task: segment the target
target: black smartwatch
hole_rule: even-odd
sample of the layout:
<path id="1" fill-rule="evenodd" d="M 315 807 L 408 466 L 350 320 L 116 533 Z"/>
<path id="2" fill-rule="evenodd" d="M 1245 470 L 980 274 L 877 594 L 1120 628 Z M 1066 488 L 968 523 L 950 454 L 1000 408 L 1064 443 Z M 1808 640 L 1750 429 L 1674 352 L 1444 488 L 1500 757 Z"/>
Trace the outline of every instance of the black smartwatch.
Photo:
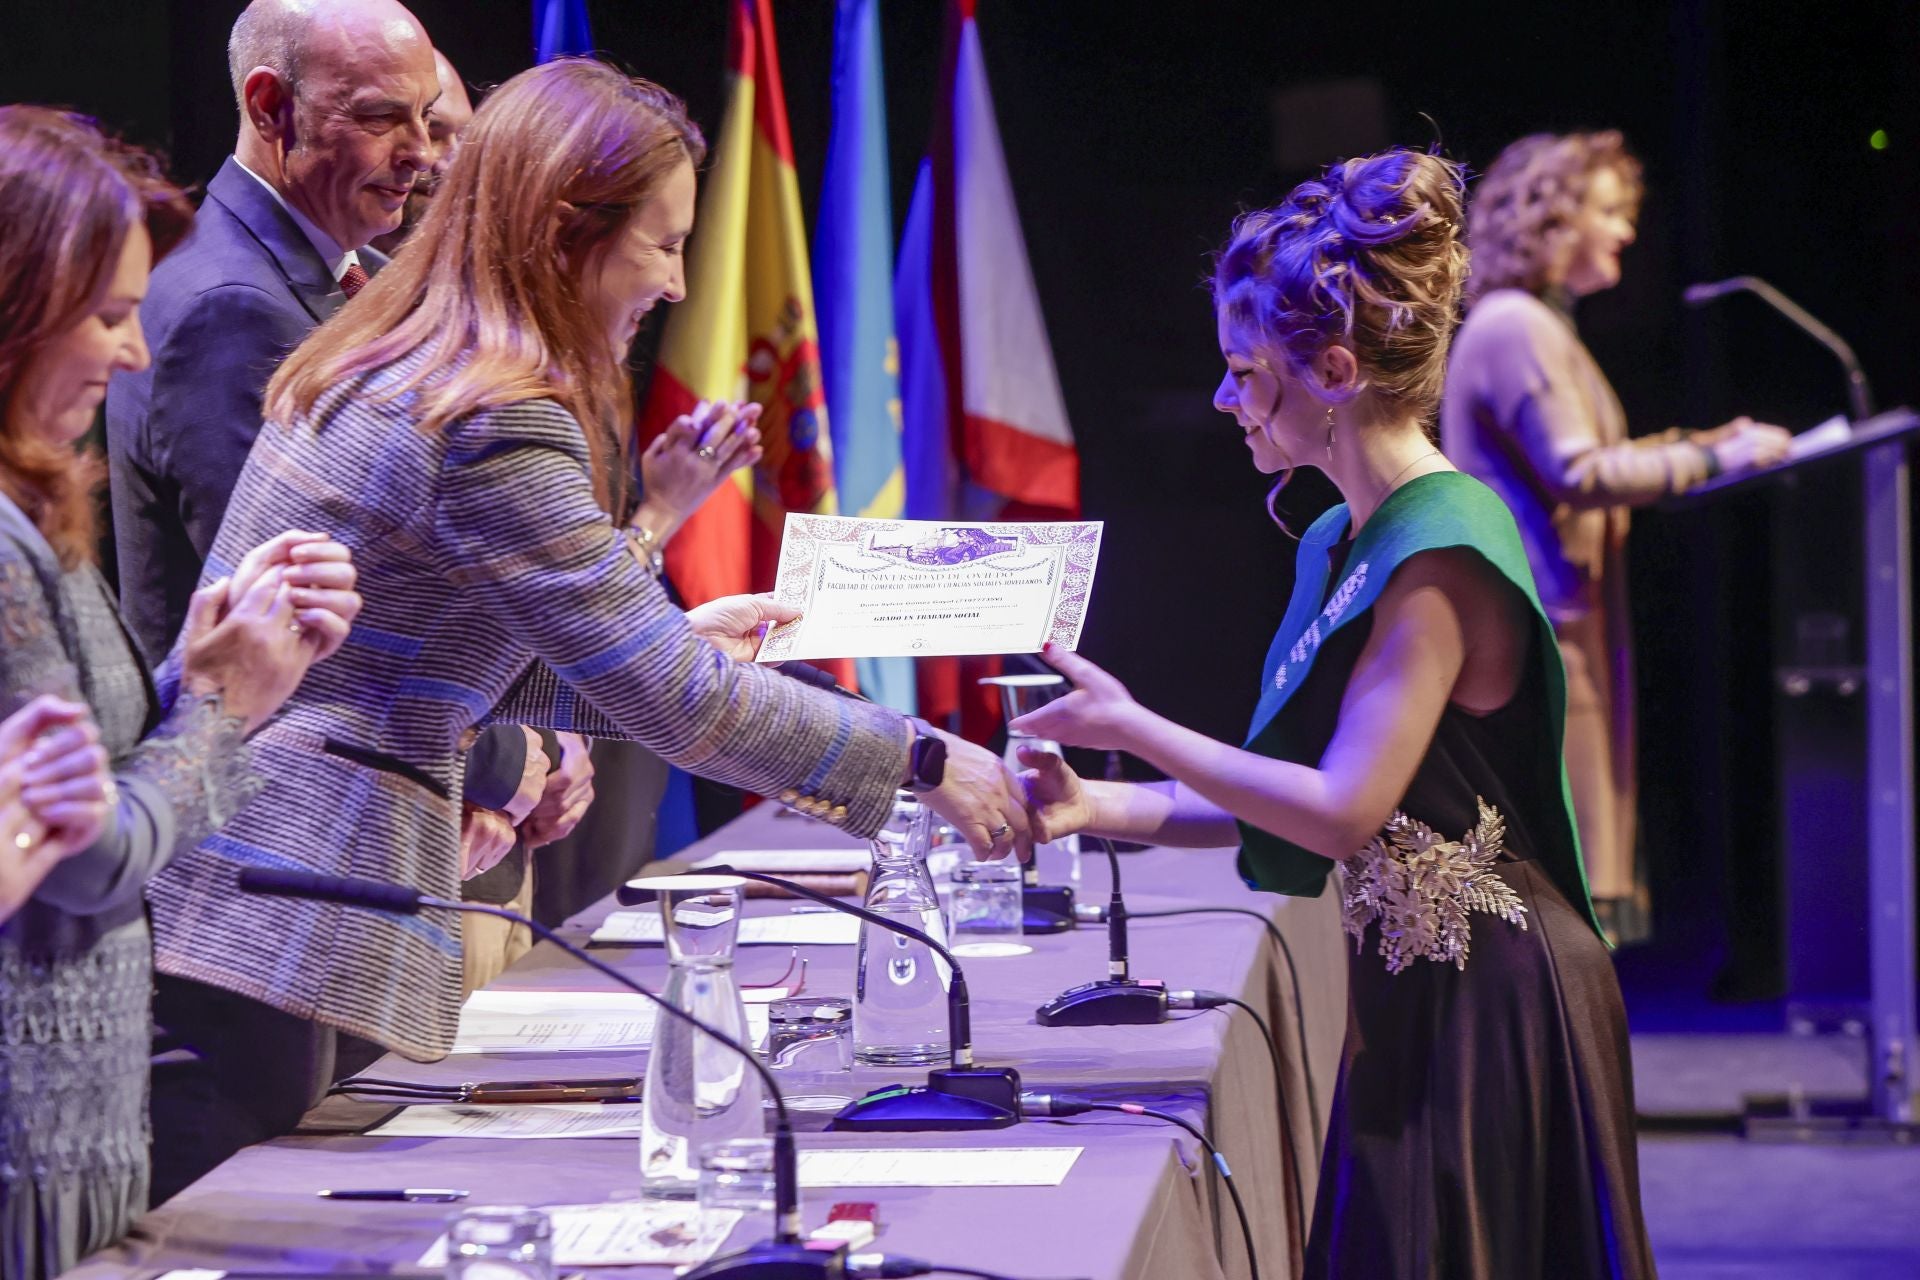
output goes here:
<path id="1" fill-rule="evenodd" d="M 947 743 L 923 721 L 912 717 L 909 722 L 913 727 L 915 735 L 910 747 L 908 775 L 904 785 L 909 791 L 922 792 L 937 788 L 943 783 L 947 759 Z"/>

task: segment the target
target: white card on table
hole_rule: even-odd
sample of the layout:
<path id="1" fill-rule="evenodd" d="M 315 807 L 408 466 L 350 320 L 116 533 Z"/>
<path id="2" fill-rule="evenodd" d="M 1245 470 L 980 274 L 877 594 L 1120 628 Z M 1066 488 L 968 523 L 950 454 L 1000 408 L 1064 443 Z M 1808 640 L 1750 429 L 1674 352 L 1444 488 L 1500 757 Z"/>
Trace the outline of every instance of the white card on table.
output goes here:
<path id="1" fill-rule="evenodd" d="M 655 1007 L 647 998 L 629 992 L 514 990 L 484 990 L 473 993 L 463 1007 L 451 1054 L 502 1054 L 552 1052 L 599 1052 L 644 1050 L 651 1045 L 659 1015 Z M 746 1010 L 749 1031 L 757 1044 L 766 1035 L 770 1017 L 765 1005 L 749 1003 Z"/>
<path id="2" fill-rule="evenodd" d="M 589 1138 L 639 1136 L 642 1128 L 641 1106 L 635 1103 L 607 1104 L 590 1102 L 499 1105 L 414 1105 L 401 1108 L 394 1116 L 368 1132 L 370 1136 L 429 1138 L 498 1138 L 521 1139 Z"/>
<path id="3" fill-rule="evenodd" d="M 1084 1150 L 1080 1147 L 875 1149 L 806 1149 L 799 1153 L 799 1180 L 807 1188 L 860 1187 L 930 1187 L 1059 1186 Z"/>
<path id="4" fill-rule="evenodd" d="M 738 1210 L 702 1210 L 695 1204 L 649 1201 L 622 1201 L 582 1205 L 540 1206 L 552 1222 L 553 1263 L 557 1266 L 675 1266 L 701 1263 L 714 1254 L 743 1215 Z M 419 1260 L 420 1267 L 439 1268 L 446 1266 L 446 1239 L 442 1235 Z"/>
<path id="5" fill-rule="evenodd" d="M 857 945 L 861 920 L 845 913 L 825 911 L 805 913 L 742 917 L 736 945 Z M 612 912 L 590 937 L 592 942 L 602 944 L 648 944 L 665 942 L 658 908 L 650 907 Z"/>

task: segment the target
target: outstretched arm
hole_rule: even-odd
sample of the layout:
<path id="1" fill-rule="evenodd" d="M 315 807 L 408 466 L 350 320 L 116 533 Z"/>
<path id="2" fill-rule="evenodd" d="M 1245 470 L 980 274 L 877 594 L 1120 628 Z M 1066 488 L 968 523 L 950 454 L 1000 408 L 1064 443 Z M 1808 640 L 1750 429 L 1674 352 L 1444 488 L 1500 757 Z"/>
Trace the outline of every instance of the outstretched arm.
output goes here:
<path id="1" fill-rule="evenodd" d="M 1281 761 L 1221 743 L 1146 710 L 1111 676 L 1076 654 L 1049 651 L 1046 658 L 1077 685 L 1075 691 L 1014 722 L 1017 729 L 1070 745 L 1131 751 L 1178 784 L 1158 791 L 1085 783 L 1090 800 L 1065 820 L 1084 816 L 1087 830 L 1158 840 L 1185 830 L 1206 833 L 1209 843 L 1234 843 L 1220 824 L 1237 818 L 1327 857 L 1345 858 L 1361 850 L 1401 802 L 1469 662 L 1469 624 L 1476 612 L 1520 635 L 1514 605 L 1478 556 L 1468 552 L 1426 552 L 1403 564 L 1373 608 L 1374 626 L 1345 692 L 1334 737 L 1317 765 Z M 1512 670 L 1485 673 L 1511 688 L 1518 680 L 1517 663 Z M 1048 820 L 1047 837 L 1061 834 Z"/>

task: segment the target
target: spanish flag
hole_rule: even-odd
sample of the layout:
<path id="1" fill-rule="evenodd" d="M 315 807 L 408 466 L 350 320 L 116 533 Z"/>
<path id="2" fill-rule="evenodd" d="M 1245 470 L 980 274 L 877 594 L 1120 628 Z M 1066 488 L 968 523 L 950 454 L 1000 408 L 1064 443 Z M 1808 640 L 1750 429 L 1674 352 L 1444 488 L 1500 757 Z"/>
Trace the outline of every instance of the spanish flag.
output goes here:
<path id="1" fill-rule="evenodd" d="M 809 257 L 769 0 L 731 0 L 728 101 L 698 209 L 687 272 L 688 295 L 670 314 L 640 422 L 643 445 L 703 399 L 751 399 L 761 404 L 764 456 L 752 473 L 736 473 L 683 526 L 664 551 L 669 574 L 687 605 L 772 586 L 786 512 L 837 513 Z"/>

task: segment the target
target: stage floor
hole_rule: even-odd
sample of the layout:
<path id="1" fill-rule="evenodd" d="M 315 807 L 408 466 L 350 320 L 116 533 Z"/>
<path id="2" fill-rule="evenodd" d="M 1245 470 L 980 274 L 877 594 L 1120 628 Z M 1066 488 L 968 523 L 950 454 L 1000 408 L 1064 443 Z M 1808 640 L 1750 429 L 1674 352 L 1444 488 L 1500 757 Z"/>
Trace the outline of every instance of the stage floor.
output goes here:
<path id="1" fill-rule="evenodd" d="M 1644 1121 L 1640 1145 L 1644 1208 L 1662 1280 L 1913 1280 L 1920 1266 L 1920 1148 L 1749 1143 L 1735 1134 L 1683 1130 L 1685 1121 L 1736 1116 L 1746 1094 L 1781 1093 L 1796 1082 L 1808 1095 L 1861 1095 L 1865 1089 L 1865 1052 L 1862 1040 L 1744 1032 L 1660 1033 L 1633 1036 L 1637 1102 Z"/>

